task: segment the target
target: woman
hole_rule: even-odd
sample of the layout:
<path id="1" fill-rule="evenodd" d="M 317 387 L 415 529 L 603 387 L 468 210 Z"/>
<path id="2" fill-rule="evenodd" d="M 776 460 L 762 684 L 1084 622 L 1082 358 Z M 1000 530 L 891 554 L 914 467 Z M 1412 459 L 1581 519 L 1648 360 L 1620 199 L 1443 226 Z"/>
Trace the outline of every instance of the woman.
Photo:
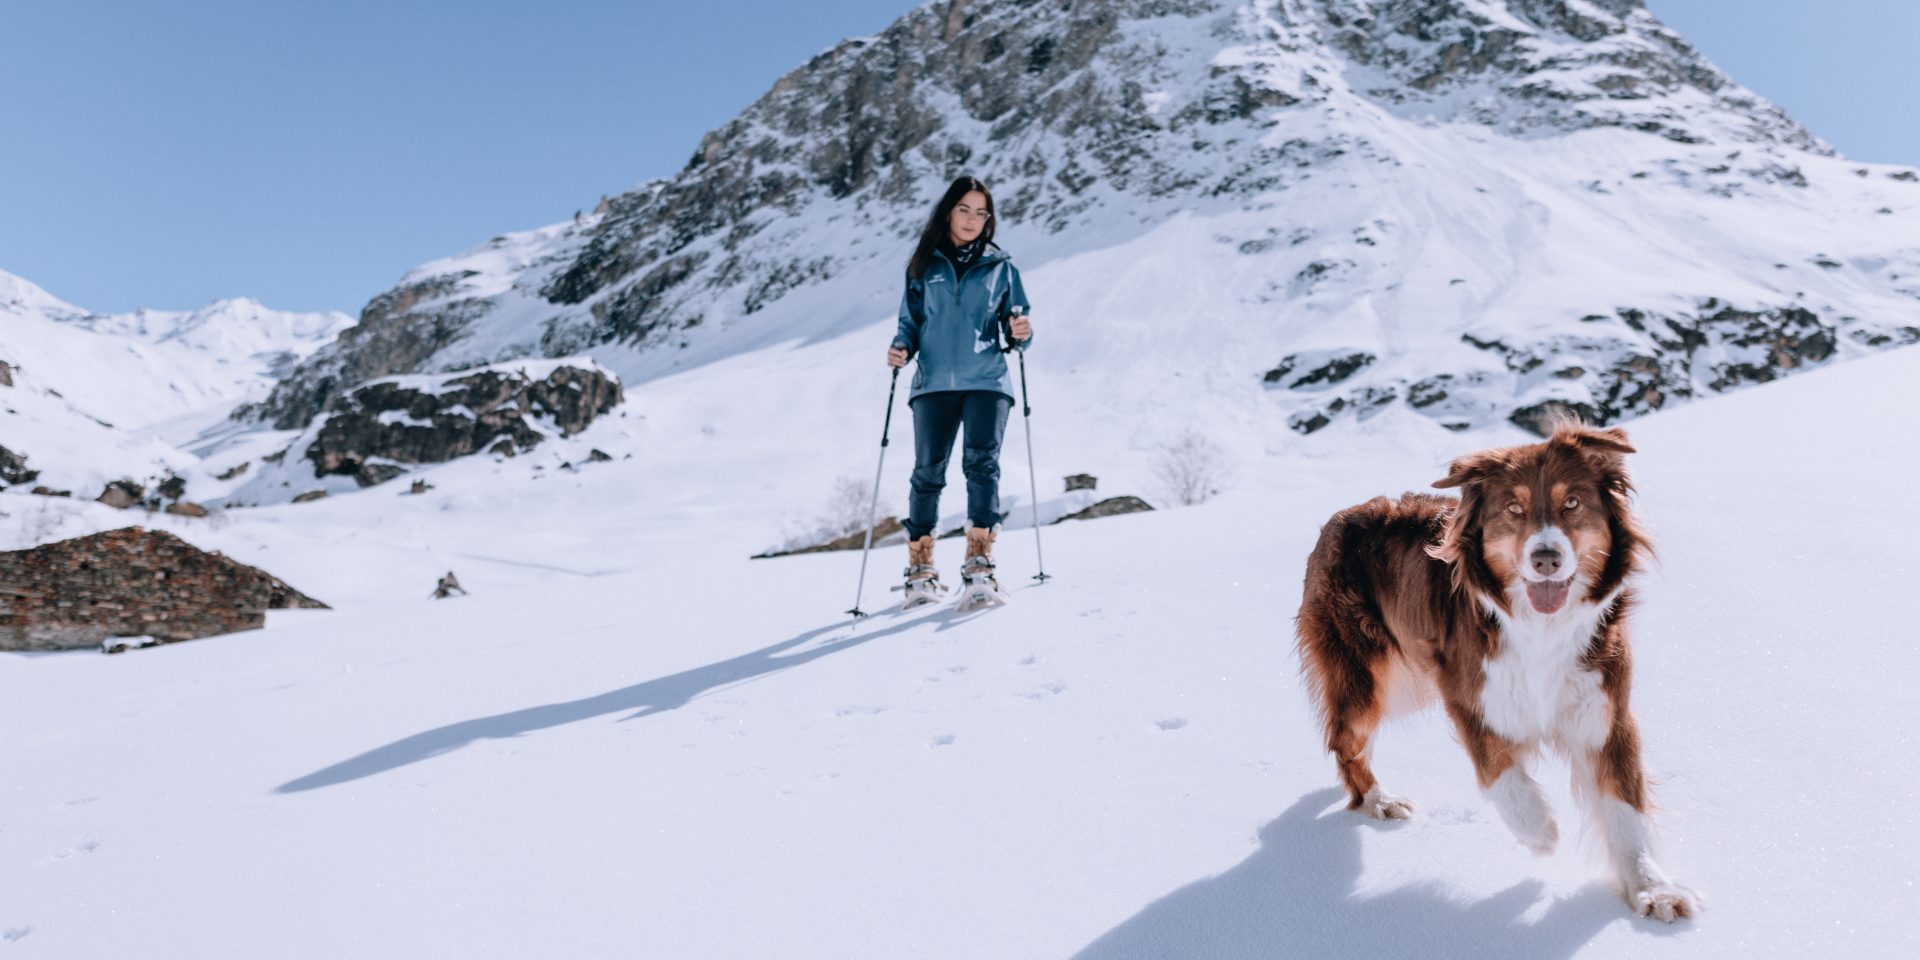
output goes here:
<path id="1" fill-rule="evenodd" d="M 994 577 L 991 548 L 1001 520 L 998 493 L 1000 448 L 1013 398 L 1011 377 L 1003 354 L 1006 349 L 1025 349 L 1033 334 L 1019 271 L 994 243 L 993 200 L 985 184 L 965 175 L 953 182 L 932 211 L 907 268 L 898 329 L 887 355 L 888 366 L 898 368 L 918 357 L 908 402 L 913 414 L 916 462 L 911 478 L 908 515 L 909 563 L 905 573 L 906 608 L 933 601 L 944 595 L 932 557 L 939 499 L 956 435 L 964 430 L 962 471 L 966 479 L 968 527 L 962 605 L 1005 602 Z"/>

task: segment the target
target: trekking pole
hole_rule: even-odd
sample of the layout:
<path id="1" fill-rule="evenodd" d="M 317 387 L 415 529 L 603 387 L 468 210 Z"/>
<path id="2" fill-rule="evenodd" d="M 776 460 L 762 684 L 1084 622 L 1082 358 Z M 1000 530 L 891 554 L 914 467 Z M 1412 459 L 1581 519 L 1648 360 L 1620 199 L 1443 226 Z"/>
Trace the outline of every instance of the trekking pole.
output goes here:
<path id="1" fill-rule="evenodd" d="M 1023 426 L 1029 461 L 1030 495 L 1036 543 L 1036 555 L 1039 572 L 1032 578 L 1043 583 L 1050 578 L 1045 572 L 1041 543 L 1037 493 L 1037 478 L 1035 473 L 1031 432 L 1030 408 L 1024 361 L 1024 351 L 1015 350 L 1019 355 L 1019 364 L 1021 384 L 1021 399 L 1023 411 Z M 1024 314 L 1024 308 L 1015 306 L 1009 315 L 1007 334 L 1009 349 L 1013 349 L 1010 322 L 1012 316 L 1018 316 Z"/>
<path id="2" fill-rule="evenodd" d="M 868 556 L 873 541 L 874 515 L 877 510 L 877 500 L 886 450 L 889 443 L 891 413 L 895 395 L 900 368 L 893 367 L 886 412 L 880 444 L 880 452 L 872 494 L 864 541 L 860 577 L 856 590 L 856 603 L 846 612 L 858 619 L 869 615 L 860 608 Z"/>

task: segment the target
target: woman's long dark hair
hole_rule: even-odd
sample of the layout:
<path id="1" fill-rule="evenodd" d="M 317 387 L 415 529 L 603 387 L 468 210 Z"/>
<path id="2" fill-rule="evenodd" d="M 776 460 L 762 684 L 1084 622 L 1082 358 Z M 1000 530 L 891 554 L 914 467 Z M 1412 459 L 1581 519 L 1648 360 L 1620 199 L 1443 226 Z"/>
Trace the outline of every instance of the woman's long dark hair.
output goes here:
<path id="1" fill-rule="evenodd" d="M 949 243 L 951 211 L 968 192 L 978 191 L 986 197 L 986 205 L 989 216 L 979 237 L 984 246 L 992 244 L 995 228 L 994 205 L 991 193 L 983 182 L 971 176 L 963 175 L 952 182 L 941 200 L 937 202 L 920 237 L 915 250 L 907 266 L 907 276 L 917 279 L 923 275 L 935 250 L 943 243 Z"/>

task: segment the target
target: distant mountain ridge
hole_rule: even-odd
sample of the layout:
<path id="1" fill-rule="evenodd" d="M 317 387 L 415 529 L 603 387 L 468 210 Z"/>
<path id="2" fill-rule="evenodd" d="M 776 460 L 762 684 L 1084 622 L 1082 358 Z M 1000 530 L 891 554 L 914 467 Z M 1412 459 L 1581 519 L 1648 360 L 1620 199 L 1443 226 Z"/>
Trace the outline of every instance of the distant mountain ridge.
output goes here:
<path id="1" fill-rule="evenodd" d="M 130 479 L 141 482 L 194 473 L 196 458 L 170 443 L 198 432 L 199 426 L 170 431 L 170 420 L 222 415 L 238 402 L 265 397 L 276 378 L 331 341 L 354 321 L 340 312 L 298 313 L 272 310 L 250 299 L 222 299 L 196 311 L 141 310 L 125 314 L 96 314 L 58 298 L 24 278 L 0 270 L 0 360 L 8 370 L 0 385 L 0 445 L 26 458 L 38 484 L 92 498 L 111 480 Z"/>

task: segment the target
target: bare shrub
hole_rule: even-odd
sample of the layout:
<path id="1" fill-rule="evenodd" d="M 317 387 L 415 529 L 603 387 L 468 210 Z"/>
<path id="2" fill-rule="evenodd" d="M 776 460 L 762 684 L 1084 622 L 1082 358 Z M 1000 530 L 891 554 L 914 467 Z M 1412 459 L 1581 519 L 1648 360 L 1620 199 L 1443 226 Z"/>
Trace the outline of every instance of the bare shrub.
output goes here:
<path id="1" fill-rule="evenodd" d="M 1188 506 L 1202 503 L 1221 491 L 1228 474 L 1224 451 L 1209 438 L 1193 429 L 1187 429 L 1163 444 L 1153 465 L 1154 474 L 1161 484 L 1163 493 L 1169 501 Z"/>
<path id="2" fill-rule="evenodd" d="M 865 531 L 874 488 L 869 480 L 851 476 L 843 476 L 835 480 L 822 511 L 811 520 L 789 518 L 784 525 L 784 540 L 771 550 L 788 551 L 817 545 Z M 873 509 L 874 520 L 894 515 L 891 505 L 883 499 Z"/>
<path id="3" fill-rule="evenodd" d="M 866 526 L 874 491 L 871 482 L 863 478 L 843 476 L 835 481 L 825 509 L 818 519 L 816 526 L 825 539 L 833 539 L 863 531 Z M 890 515 L 892 507 L 882 503 L 874 512 L 875 517 Z"/>

